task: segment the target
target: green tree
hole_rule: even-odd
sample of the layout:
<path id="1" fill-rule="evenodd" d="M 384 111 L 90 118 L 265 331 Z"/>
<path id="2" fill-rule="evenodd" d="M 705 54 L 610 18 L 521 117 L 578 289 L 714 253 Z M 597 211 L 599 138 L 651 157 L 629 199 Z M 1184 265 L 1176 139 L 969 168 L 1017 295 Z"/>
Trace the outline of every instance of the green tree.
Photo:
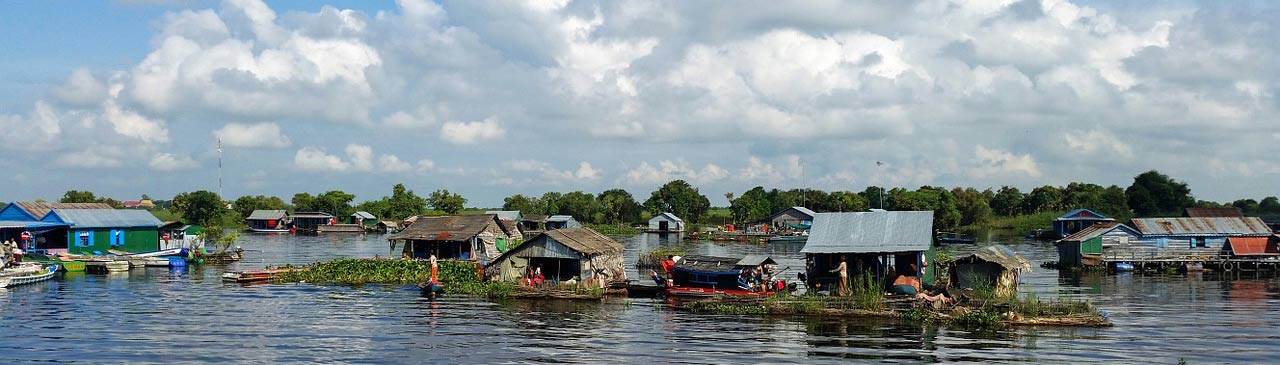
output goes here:
<path id="1" fill-rule="evenodd" d="M 1240 199 L 1235 201 L 1230 205 L 1239 209 L 1243 215 L 1257 215 L 1260 210 L 1260 206 L 1259 202 L 1253 199 Z"/>
<path id="2" fill-rule="evenodd" d="M 596 198 L 603 214 L 604 223 L 613 224 L 634 223 L 640 221 L 640 215 L 643 208 L 635 199 L 632 194 L 622 189 L 611 189 L 600 193 Z"/>
<path id="3" fill-rule="evenodd" d="M 216 193 L 203 190 L 193 192 L 183 193 L 174 196 L 171 208 L 188 223 L 204 226 L 210 226 L 215 224 L 221 216 L 224 208 L 224 203 Z"/>
<path id="4" fill-rule="evenodd" d="M 517 194 L 504 198 L 503 210 L 510 210 L 519 211 L 526 214 L 534 214 L 545 215 L 546 213 L 541 201 L 535 197 L 527 197 L 521 194 Z"/>
<path id="5" fill-rule="evenodd" d="M 710 207 L 709 199 L 689 184 L 683 180 L 675 180 L 665 184 L 651 194 L 650 198 L 645 201 L 644 206 L 652 213 L 670 212 L 677 216 L 696 223 Z"/>
<path id="6" fill-rule="evenodd" d="M 562 195 L 559 200 L 559 209 L 556 214 L 569 215 L 574 217 L 585 223 L 597 223 L 594 218 L 601 210 L 594 196 L 591 194 L 580 191 L 575 191 Z"/>
<path id="7" fill-rule="evenodd" d="M 366 201 L 358 204 L 355 206 L 355 210 L 367 212 L 381 218 L 401 219 L 405 217 L 396 218 L 389 214 L 390 208 L 389 198 L 385 197 L 379 199 Z"/>
<path id="8" fill-rule="evenodd" d="M 68 190 L 64 193 L 63 197 L 59 199 L 59 203 L 93 203 L 100 202 L 99 198 L 95 196 L 95 194 L 89 191 Z"/>
<path id="9" fill-rule="evenodd" d="M 818 211 L 854 212 L 868 210 L 869 204 L 861 194 L 845 191 L 834 191 L 827 195 L 827 203 Z"/>
<path id="10" fill-rule="evenodd" d="M 1180 182 L 1156 171 L 1152 170 L 1136 176 L 1132 185 L 1125 190 L 1129 208 L 1139 217 L 1162 216 L 1178 216 L 1185 208 L 1194 206 L 1196 201 L 1192 195 L 1186 183 Z"/>
<path id="11" fill-rule="evenodd" d="M 318 211 L 328 213 L 338 217 L 347 217 L 352 215 L 356 210 L 350 205 L 356 196 L 339 190 L 332 190 L 317 196 L 314 201 L 315 207 Z"/>
<path id="12" fill-rule="evenodd" d="M 770 200 L 769 193 L 765 191 L 763 187 L 757 186 L 743 193 L 736 199 L 731 202 L 730 210 L 735 219 L 742 222 L 753 222 L 764 218 L 771 214 L 773 204 Z"/>
<path id="13" fill-rule="evenodd" d="M 1045 185 L 1034 189 L 1023 199 L 1023 212 L 1029 214 L 1056 211 L 1061 210 L 1062 192 L 1059 188 L 1049 185 Z"/>
<path id="14" fill-rule="evenodd" d="M 291 202 L 295 211 L 306 212 L 311 212 L 320 211 L 317 199 L 310 194 L 305 192 L 297 193 L 292 197 Z"/>
<path id="15" fill-rule="evenodd" d="M 1259 204 L 1259 213 L 1263 215 L 1280 215 L 1280 199 L 1274 196 L 1270 196 L 1261 200 Z"/>
<path id="16" fill-rule="evenodd" d="M 876 186 L 868 186 L 860 195 L 868 202 L 871 207 L 882 209 L 886 209 L 886 203 L 890 193 L 883 188 Z"/>
<path id="17" fill-rule="evenodd" d="M 425 212 L 427 205 L 426 199 L 416 195 L 413 191 L 408 189 L 402 184 L 396 184 L 393 188 L 392 194 L 389 198 L 385 198 L 387 207 L 377 216 L 398 220 L 406 218 L 411 216 L 423 214 Z"/>
<path id="18" fill-rule="evenodd" d="M 288 210 L 284 201 L 278 197 L 272 196 L 270 197 L 261 195 L 255 196 L 248 196 L 247 195 L 238 198 L 232 202 L 232 209 L 236 211 L 241 217 L 247 217 L 255 210 Z"/>
<path id="19" fill-rule="evenodd" d="M 538 201 L 541 203 L 541 214 L 551 215 L 556 214 L 560 211 L 560 200 L 563 195 L 558 192 L 545 192 Z"/>
<path id="20" fill-rule="evenodd" d="M 989 204 L 995 214 L 1003 216 L 1013 216 L 1021 214 L 1023 205 L 1024 196 L 1017 187 L 1003 186 L 995 194 L 991 199 Z"/>
<path id="21" fill-rule="evenodd" d="M 954 196 L 956 207 L 960 214 L 961 218 L 959 224 L 965 226 L 986 223 L 992 215 L 992 209 L 983 193 L 973 188 L 966 188 L 964 189 L 956 187 L 950 192 Z"/>
<path id="22" fill-rule="evenodd" d="M 954 196 L 948 190 L 938 187 L 924 186 L 915 191 L 910 191 L 898 188 L 889 191 L 886 203 L 892 211 L 927 211 L 932 210 L 934 214 L 934 228 L 949 229 L 957 227 L 961 221 L 961 214 L 956 205 Z"/>
<path id="23" fill-rule="evenodd" d="M 458 194 L 451 193 L 446 188 L 432 192 L 426 200 L 428 205 L 433 209 L 443 211 L 448 214 L 456 214 L 463 209 L 467 201 L 467 199 Z"/>

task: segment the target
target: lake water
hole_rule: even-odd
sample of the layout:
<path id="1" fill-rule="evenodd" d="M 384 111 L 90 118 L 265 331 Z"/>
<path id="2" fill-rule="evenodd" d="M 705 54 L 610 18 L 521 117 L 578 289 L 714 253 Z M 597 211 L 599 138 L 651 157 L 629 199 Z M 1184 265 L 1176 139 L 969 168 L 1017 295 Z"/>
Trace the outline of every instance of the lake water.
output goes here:
<path id="1" fill-rule="evenodd" d="M 388 257 L 388 246 L 381 236 L 246 236 L 241 239 L 247 258 L 238 264 L 175 270 L 150 268 L 109 275 L 68 275 L 48 282 L 0 291 L 0 363 L 527 363 L 531 362 L 608 363 L 831 363 L 856 361 L 935 362 L 1065 362 L 1175 363 L 1182 357 L 1190 363 L 1277 363 L 1280 355 L 1280 279 L 1221 278 L 1215 275 L 1166 276 L 1114 275 L 1072 276 L 1037 267 L 1040 262 L 1057 259 L 1051 245 L 1045 243 L 1005 242 L 1037 265 L 1023 280 L 1022 289 L 1043 298 L 1064 297 L 1089 300 L 1110 313 L 1116 327 L 1099 329 L 1048 328 L 977 331 L 882 320 L 701 315 L 677 312 L 648 299 L 613 300 L 603 303 L 508 301 L 496 302 L 456 296 L 427 301 L 413 286 L 241 285 L 220 282 L 221 273 L 288 263 L 301 264 L 341 257 Z M 781 259 L 781 266 L 801 267 L 800 245 L 715 244 L 702 242 L 689 248 L 703 254 L 767 253 Z M 630 266 L 638 252 L 676 243 L 673 236 L 641 235 L 622 239 Z"/>

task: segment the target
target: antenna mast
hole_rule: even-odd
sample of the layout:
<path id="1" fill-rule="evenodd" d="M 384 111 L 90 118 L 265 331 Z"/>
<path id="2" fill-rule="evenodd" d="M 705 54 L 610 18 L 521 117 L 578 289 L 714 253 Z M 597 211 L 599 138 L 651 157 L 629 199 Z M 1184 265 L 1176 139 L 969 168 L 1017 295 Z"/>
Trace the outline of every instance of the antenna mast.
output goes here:
<path id="1" fill-rule="evenodd" d="M 218 164 L 218 194 L 220 199 L 223 199 L 223 183 L 222 160 L 222 156 L 221 141 L 220 136 L 217 140 Z"/>

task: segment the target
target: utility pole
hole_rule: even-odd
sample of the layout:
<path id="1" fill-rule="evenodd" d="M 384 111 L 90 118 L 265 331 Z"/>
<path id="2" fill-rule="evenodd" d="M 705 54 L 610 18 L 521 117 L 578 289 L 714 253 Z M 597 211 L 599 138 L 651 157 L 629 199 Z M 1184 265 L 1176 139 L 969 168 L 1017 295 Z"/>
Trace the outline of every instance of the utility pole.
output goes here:
<path id="1" fill-rule="evenodd" d="M 217 139 L 218 165 L 218 194 L 220 199 L 226 199 L 223 195 L 223 183 L 222 160 L 222 156 L 221 141 L 219 136 Z"/>

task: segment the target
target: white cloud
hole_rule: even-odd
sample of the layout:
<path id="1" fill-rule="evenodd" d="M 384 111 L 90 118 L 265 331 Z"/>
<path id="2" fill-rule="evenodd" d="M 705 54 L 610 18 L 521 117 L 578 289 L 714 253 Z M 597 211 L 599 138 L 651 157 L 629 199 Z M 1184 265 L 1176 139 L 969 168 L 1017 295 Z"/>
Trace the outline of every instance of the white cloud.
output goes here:
<path id="1" fill-rule="evenodd" d="M 418 171 L 423 173 L 431 171 L 435 168 L 435 162 L 429 159 L 423 159 L 416 162 L 416 167 Z"/>
<path id="2" fill-rule="evenodd" d="M 200 165 L 189 156 L 169 153 L 158 153 L 150 160 L 149 165 L 152 169 L 162 171 L 171 171 L 189 169 L 194 169 Z"/>
<path id="3" fill-rule="evenodd" d="M 1112 133 L 1098 129 L 1092 129 L 1084 132 L 1069 131 L 1062 133 L 1063 140 L 1068 148 L 1068 153 L 1077 154 L 1093 155 L 1098 157 L 1127 160 L 1135 157 L 1129 145 L 1115 137 Z"/>
<path id="4" fill-rule="evenodd" d="M 380 155 L 378 165 L 380 170 L 385 172 L 396 173 L 404 172 L 412 170 L 413 168 L 410 164 L 401 160 L 398 156 L 392 155 Z"/>
<path id="5" fill-rule="evenodd" d="M 350 164 L 344 161 L 337 156 L 328 154 L 321 150 L 311 147 L 304 147 L 296 152 L 294 159 L 294 165 L 303 170 L 343 172 L 350 168 Z"/>
<path id="6" fill-rule="evenodd" d="M 284 148 L 291 145 L 291 140 L 283 134 L 278 124 L 269 122 L 253 124 L 230 123 L 213 133 L 221 140 L 223 144 L 230 146 L 254 148 Z"/>
<path id="7" fill-rule="evenodd" d="M 557 184 L 590 181 L 600 179 L 602 171 L 594 168 L 589 162 L 581 161 L 576 170 L 560 170 L 548 162 L 528 159 L 507 161 L 502 165 L 506 168 L 517 173 L 526 173 L 537 179 L 528 179 L 531 181 L 539 181 L 544 183 Z"/>
<path id="8" fill-rule="evenodd" d="M 161 120 L 155 120 L 131 111 L 122 109 L 113 102 L 108 102 L 104 108 L 104 117 L 112 126 L 115 132 L 123 136 L 134 138 L 147 143 L 167 143 L 169 139 L 168 131 Z"/>
<path id="9" fill-rule="evenodd" d="M 499 125 L 497 121 L 491 118 L 488 118 L 481 121 L 467 122 L 450 121 L 445 123 L 441 128 L 440 138 L 444 141 L 455 144 L 462 145 L 471 144 L 500 138 L 504 136 L 506 131 Z"/>
<path id="10" fill-rule="evenodd" d="M 1038 178 L 1042 174 L 1035 160 L 1028 154 L 1018 155 L 1005 151 L 988 148 L 982 145 L 976 145 L 974 150 L 975 158 L 975 166 L 969 171 L 972 177 L 980 179 L 998 177 L 1010 178 L 1019 177 L 1027 177 Z"/>
<path id="11" fill-rule="evenodd" d="M 49 150 L 62 133 L 61 118 L 56 110 L 48 104 L 42 101 L 38 101 L 28 116 L 24 117 L 17 115 L 6 115 L 0 114 L 0 148 L 17 150 L 40 151 Z"/>
<path id="12" fill-rule="evenodd" d="M 59 165 L 66 167 L 77 168 L 114 168 L 124 165 L 120 159 L 102 151 L 84 150 L 66 153 L 60 156 L 55 162 Z"/>
<path id="13" fill-rule="evenodd" d="M 372 169 L 374 152 L 370 146 L 354 144 L 349 144 L 345 149 L 350 164 L 353 169 L 361 171 L 367 171 Z"/>
<path id="14" fill-rule="evenodd" d="M 602 171 L 594 168 L 592 166 L 589 162 L 584 161 L 580 162 L 578 170 L 576 171 L 574 175 L 577 179 L 590 180 L 594 180 L 600 178 Z"/>
<path id="15" fill-rule="evenodd" d="M 435 120 L 428 116 L 412 114 L 402 111 L 397 111 L 383 118 L 382 123 L 383 125 L 394 128 L 411 129 L 432 126 L 436 124 Z"/>
<path id="16" fill-rule="evenodd" d="M 717 182 L 729 176 L 728 170 L 714 164 L 708 163 L 700 170 L 695 169 L 686 161 L 682 159 L 676 160 L 661 160 L 656 167 L 643 160 L 638 166 L 632 169 L 622 177 L 621 182 L 635 186 L 646 186 L 662 184 L 672 180 L 681 179 L 694 183 L 700 184 Z"/>
<path id="17" fill-rule="evenodd" d="M 107 90 L 106 85 L 95 78 L 86 68 L 78 68 L 71 74 L 66 82 L 60 88 L 53 90 L 53 96 L 64 103 L 81 106 L 85 106 L 97 104 L 103 101 L 107 95 Z"/>

